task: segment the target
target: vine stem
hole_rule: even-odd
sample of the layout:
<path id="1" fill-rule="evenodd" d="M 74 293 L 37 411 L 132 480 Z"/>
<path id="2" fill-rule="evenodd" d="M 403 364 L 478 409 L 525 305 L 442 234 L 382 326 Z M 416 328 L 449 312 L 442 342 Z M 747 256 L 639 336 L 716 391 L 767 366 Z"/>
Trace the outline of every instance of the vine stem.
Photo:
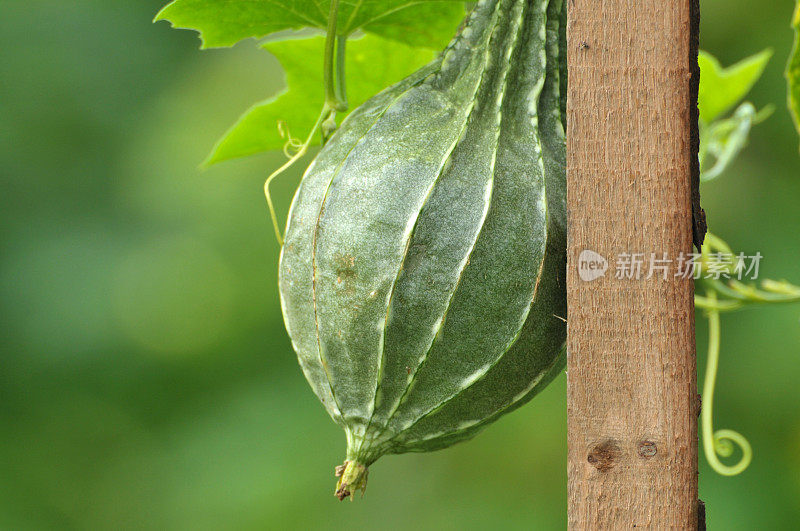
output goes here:
<path id="1" fill-rule="evenodd" d="M 345 81 L 346 51 L 346 47 L 347 37 L 343 35 L 338 35 L 336 39 L 336 63 L 335 92 L 337 101 L 341 103 L 343 108 L 337 110 L 346 110 L 348 106 Z"/>
<path id="2" fill-rule="evenodd" d="M 706 298 L 710 303 L 707 309 L 709 325 L 708 355 L 703 390 L 703 402 L 701 414 L 701 418 L 704 453 L 711 467 L 719 474 L 729 476 L 737 475 L 745 470 L 749 465 L 752 459 L 752 447 L 745 437 L 736 431 L 726 429 L 713 431 L 713 397 L 718 367 L 720 347 L 720 314 L 717 306 L 717 296 L 715 291 L 709 290 L 706 294 Z M 740 461 L 734 465 L 726 465 L 720 461 L 719 456 L 727 457 L 732 455 L 734 444 L 740 447 L 742 454 Z"/>
<path id="3" fill-rule="evenodd" d="M 342 39 L 337 39 L 337 28 L 339 0 L 331 0 L 326 36 L 324 56 L 324 73 L 323 78 L 325 89 L 326 106 L 335 111 L 341 111 L 346 110 L 347 106 L 346 102 L 339 98 L 344 96 L 337 93 L 337 86 L 343 86 L 343 80 L 335 81 L 334 64 L 339 69 L 339 73 L 343 74 L 344 64 L 343 56 L 344 54 L 344 42 L 347 38 L 342 35 Z M 336 59 L 335 49 L 337 48 L 337 40 L 340 51 L 339 55 Z"/>
<path id="4" fill-rule="evenodd" d="M 335 116 L 336 111 L 345 111 L 348 107 L 345 89 L 345 56 L 347 35 L 337 35 L 339 0 L 331 0 L 324 50 L 323 75 L 325 102 L 319 116 L 304 142 L 290 159 L 268 176 L 264 184 L 264 191 L 277 241 L 281 247 L 284 242 L 277 216 L 271 196 L 270 186 L 274 179 L 284 172 L 306 154 L 316 132 L 321 128 L 323 145 L 336 127 Z M 284 149 L 285 155 L 289 146 L 294 147 L 293 140 L 289 134 L 289 139 Z"/>

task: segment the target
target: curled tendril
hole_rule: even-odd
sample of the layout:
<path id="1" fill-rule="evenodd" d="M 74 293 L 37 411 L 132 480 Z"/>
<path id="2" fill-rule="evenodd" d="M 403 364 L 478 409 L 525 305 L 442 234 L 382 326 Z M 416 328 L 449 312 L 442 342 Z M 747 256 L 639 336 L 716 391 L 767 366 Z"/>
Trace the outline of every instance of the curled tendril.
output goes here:
<path id="1" fill-rule="evenodd" d="M 720 353 L 720 313 L 754 306 L 759 304 L 800 302 L 800 287 L 786 281 L 762 280 L 759 286 L 742 282 L 733 278 L 736 274 L 736 264 L 719 262 L 718 253 L 733 255 L 731 248 L 721 238 L 709 233 L 701 250 L 701 271 L 710 269 L 713 264 L 715 270 L 725 273 L 727 279 L 703 277 L 698 283 L 706 288 L 705 296 L 695 294 L 695 307 L 705 309 L 709 322 L 709 340 L 707 365 L 703 390 L 701 421 L 704 453 L 711 467 L 720 474 L 731 476 L 741 473 L 748 467 L 752 459 L 752 447 L 745 437 L 736 431 L 726 429 L 713 431 L 713 398 Z M 741 459 L 734 465 L 725 465 L 718 459 L 732 456 L 737 446 L 741 451 Z"/>
<path id="2" fill-rule="evenodd" d="M 323 72 L 323 80 L 326 99 L 319 116 L 304 143 L 292 136 L 286 123 L 282 121 L 278 121 L 278 130 L 281 137 L 287 139 L 283 147 L 283 153 L 290 159 L 268 176 L 264 184 L 264 191 L 277 241 L 281 247 L 284 241 L 278 221 L 277 216 L 271 196 L 270 187 L 272 181 L 299 160 L 307 151 L 317 130 L 322 129 L 322 143 L 324 144 L 336 128 L 336 111 L 346 111 L 347 107 L 344 78 L 346 35 L 337 34 L 338 8 L 340 0 L 332 0 L 330 5 L 325 45 Z"/>
<path id="3" fill-rule="evenodd" d="M 292 136 L 287 123 L 282 120 L 278 122 L 278 127 L 279 137 L 287 139 L 282 149 L 285 156 L 290 159 L 302 148 L 303 144 L 301 140 Z"/>
<path id="4" fill-rule="evenodd" d="M 331 112 L 326 103 L 304 143 L 298 145 L 295 153 L 289 157 L 289 160 L 268 176 L 264 184 L 264 192 L 268 205 L 271 219 L 277 240 L 279 245 L 283 246 L 283 236 L 278 221 L 277 216 L 271 196 L 270 187 L 273 180 L 289 168 L 306 153 L 312 141 L 315 134 L 323 122 Z M 288 157 L 287 146 L 294 145 L 292 137 L 289 135 L 289 139 L 284 147 L 284 152 Z M 286 130 L 288 135 L 288 126 Z"/>
<path id="5" fill-rule="evenodd" d="M 717 296 L 715 291 L 707 290 L 706 297 L 711 304 L 707 309 L 709 324 L 709 335 L 708 356 L 703 389 L 703 402 L 701 415 L 702 433 L 704 453 L 709 464 L 716 472 L 722 475 L 731 476 L 739 474 L 747 468 L 752 460 L 752 447 L 746 438 L 738 432 L 727 429 L 713 431 L 713 397 L 719 358 L 720 346 L 720 321 L 719 310 L 715 306 L 717 302 Z M 727 465 L 721 462 L 718 456 L 729 457 L 733 454 L 734 446 L 738 446 L 742 453 L 741 459 L 734 465 Z"/>

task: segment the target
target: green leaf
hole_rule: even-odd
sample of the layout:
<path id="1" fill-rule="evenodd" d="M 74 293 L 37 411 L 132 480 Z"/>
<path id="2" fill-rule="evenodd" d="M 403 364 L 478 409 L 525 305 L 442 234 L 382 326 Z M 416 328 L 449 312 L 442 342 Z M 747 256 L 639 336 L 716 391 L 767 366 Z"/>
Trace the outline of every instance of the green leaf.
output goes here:
<path id="1" fill-rule="evenodd" d="M 761 76 L 766 65 L 772 55 L 772 50 L 766 49 L 761 52 L 745 59 L 727 68 L 723 68 L 715 57 L 701 50 L 699 57 L 699 62 L 701 74 L 698 101 L 701 121 L 709 123 L 726 112 L 742 100 Z"/>
<path id="2" fill-rule="evenodd" d="M 757 114 L 755 107 L 750 102 L 744 102 L 729 119 L 715 121 L 704 128 L 701 137 L 701 181 L 705 182 L 715 179 L 725 171 L 746 145 L 752 125 L 756 122 Z M 713 155 L 714 163 L 709 169 L 707 154 Z"/>
<path id="3" fill-rule="evenodd" d="M 252 37 L 260 38 L 275 32 L 309 27 L 326 29 L 330 4 L 330 0 L 174 0 L 158 13 L 155 20 L 169 20 L 174 27 L 200 31 L 203 48 L 230 46 L 241 40 Z M 343 2 L 339 5 L 337 34 L 348 35 L 359 29 L 411 45 L 439 49 L 447 43 L 458 23 L 464 16 L 464 2 L 457 0 L 357 0 L 353 2 Z"/>
<path id="4" fill-rule="evenodd" d="M 712 180 L 718 177 L 730 167 L 741 151 L 747 144 L 752 126 L 761 123 L 774 113 L 774 107 L 770 105 L 759 111 L 749 102 L 745 102 L 738 107 L 731 117 L 714 121 L 710 124 L 701 123 L 701 137 L 699 154 L 701 170 L 700 180 L 704 182 Z M 709 161 L 708 154 L 713 158 L 713 166 Z"/>
<path id="5" fill-rule="evenodd" d="M 384 17 L 377 18 L 369 24 L 362 27 L 363 30 L 413 46 L 427 48 L 438 51 L 442 50 L 452 38 L 459 24 L 467 13 L 462 2 L 425 1 L 411 8 L 400 9 Z"/>
<path id="6" fill-rule="evenodd" d="M 793 51 L 791 56 L 787 65 L 786 74 L 788 85 L 788 106 L 799 134 L 800 132 L 800 0 L 798 0 L 797 7 L 793 18 L 792 25 L 795 31 L 795 37 Z"/>
<path id="7" fill-rule="evenodd" d="M 287 140 L 280 135 L 279 122 L 284 124 L 293 137 L 305 138 L 318 117 L 324 100 L 322 77 L 323 48 L 325 39 L 319 36 L 301 40 L 270 42 L 262 46 L 277 57 L 287 74 L 287 84 L 290 89 L 257 104 L 247 111 L 216 145 L 206 161 L 206 165 L 267 151 L 282 149 Z M 404 77 L 432 59 L 434 54 L 428 50 L 415 49 L 371 35 L 367 35 L 359 39 L 348 40 L 347 50 L 348 90 L 350 109 L 354 109 L 373 95 Z M 315 138 L 313 143 L 319 143 L 319 138 Z"/>

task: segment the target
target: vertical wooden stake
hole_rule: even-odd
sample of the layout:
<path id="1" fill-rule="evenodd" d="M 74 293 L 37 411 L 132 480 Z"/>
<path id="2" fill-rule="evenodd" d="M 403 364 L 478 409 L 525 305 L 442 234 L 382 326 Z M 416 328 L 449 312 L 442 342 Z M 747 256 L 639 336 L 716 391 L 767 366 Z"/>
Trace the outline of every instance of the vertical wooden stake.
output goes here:
<path id="1" fill-rule="evenodd" d="M 696 5 L 689 0 L 569 0 L 568 49 L 569 74 L 568 107 L 568 364 L 569 524 L 571 529 L 692 529 L 697 527 L 697 401 L 692 279 L 675 276 L 681 254 L 693 252 L 692 187 L 696 156 L 696 31 Z"/>

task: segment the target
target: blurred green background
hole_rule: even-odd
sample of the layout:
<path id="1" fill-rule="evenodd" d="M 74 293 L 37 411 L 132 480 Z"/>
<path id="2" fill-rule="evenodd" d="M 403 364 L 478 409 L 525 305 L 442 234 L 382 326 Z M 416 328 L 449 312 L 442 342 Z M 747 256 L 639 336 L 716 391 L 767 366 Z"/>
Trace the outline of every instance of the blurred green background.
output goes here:
<path id="1" fill-rule="evenodd" d="M 249 41 L 231 50 L 198 51 L 196 34 L 149 22 L 164 0 L 112 1 L 0 0 L 0 153 L 2 240 L 0 255 L 0 529 L 338 529 L 345 527 L 375 529 L 562 529 L 566 517 L 565 378 L 561 377 L 529 405 L 501 420 L 470 442 L 428 455 L 388 456 L 373 466 L 366 500 L 339 504 L 333 497 L 333 467 L 343 459 L 344 438 L 305 384 L 282 325 L 276 286 L 277 250 L 261 189 L 266 173 L 281 159 L 275 154 L 227 163 L 203 172 L 196 168 L 216 139 L 244 108 L 279 89 L 283 79 L 276 61 Z M 752 441 L 756 457 L 746 473 L 730 479 L 713 474 L 701 456 L 701 492 L 712 529 L 796 529 L 800 516 L 800 306 L 748 310 L 723 316 L 723 349 L 715 411 L 717 427 L 738 429 Z M 770 45 L 776 54 L 750 98 L 760 107 L 773 102 L 779 112 L 754 130 L 750 146 L 728 175 L 701 190 L 712 229 L 739 250 L 763 253 L 762 274 L 800 282 L 800 164 L 796 137 L 784 108 L 785 88 L 781 74 L 789 49 L 792 1 L 703 0 L 702 46 L 728 64 Z M 275 186 L 284 213 L 300 171 Z M 705 325 L 698 315 L 699 364 L 704 364 Z"/>

